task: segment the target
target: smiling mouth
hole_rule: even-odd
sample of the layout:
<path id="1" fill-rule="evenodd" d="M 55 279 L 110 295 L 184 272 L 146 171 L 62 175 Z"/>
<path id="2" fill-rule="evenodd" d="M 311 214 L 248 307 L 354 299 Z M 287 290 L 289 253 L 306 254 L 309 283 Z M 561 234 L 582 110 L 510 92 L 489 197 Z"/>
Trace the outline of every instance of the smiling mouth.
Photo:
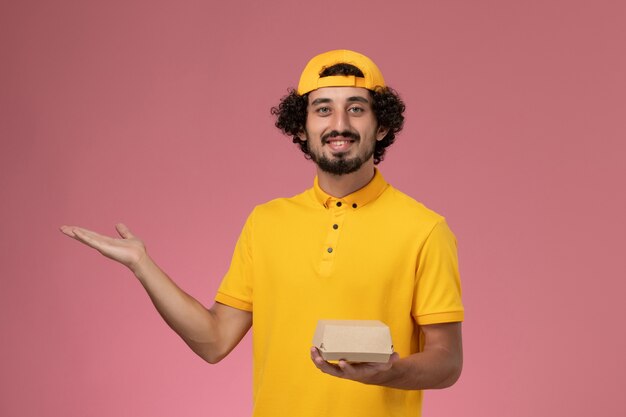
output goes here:
<path id="1" fill-rule="evenodd" d="M 344 151 L 348 149 L 355 141 L 354 139 L 342 139 L 332 138 L 334 139 L 327 140 L 325 144 L 329 146 L 333 151 L 338 152 Z"/>

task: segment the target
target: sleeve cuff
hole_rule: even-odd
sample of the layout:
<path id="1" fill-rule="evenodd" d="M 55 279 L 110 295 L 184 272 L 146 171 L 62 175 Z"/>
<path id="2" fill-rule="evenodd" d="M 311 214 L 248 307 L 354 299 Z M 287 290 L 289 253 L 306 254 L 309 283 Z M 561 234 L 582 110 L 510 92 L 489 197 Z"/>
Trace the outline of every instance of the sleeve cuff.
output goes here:
<path id="1" fill-rule="evenodd" d="M 215 298 L 215 301 L 228 306 L 238 309 L 246 311 L 251 312 L 253 311 L 252 304 L 248 302 L 239 299 L 223 293 L 218 292 Z"/>
<path id="2" fill-rule="evenodd" d="M 464 311 L 462 311 L 435 313 L 421 315 L 416 317 L 417 323 L 420 325 L 424 325 L 444 323 L 453 322 L 462 322 L 464 319 Z"/>

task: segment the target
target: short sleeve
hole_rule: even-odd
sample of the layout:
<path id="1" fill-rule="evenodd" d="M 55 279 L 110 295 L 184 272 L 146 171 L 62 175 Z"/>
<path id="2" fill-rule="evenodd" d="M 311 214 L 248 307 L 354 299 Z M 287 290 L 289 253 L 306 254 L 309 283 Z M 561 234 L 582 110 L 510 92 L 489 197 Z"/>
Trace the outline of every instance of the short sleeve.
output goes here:
<path id="1" fill-rule="evenodd" d="M 418 324 L 423 325 L 464 321 L 464 310 L 461 299 L 461 288 L 458 267 L 458 260 L 456 239 L 446 222 L 442 220 L 435 225 L 422 246 L 418 258 L 418 262 L 413 300 L 412 313 Z"/>
<path id="2" fill-rule="evenodd" d="M 253 303 L 253 284 L 252 239 L 252 220 L 253 214 L 251 214 L 246 222 L 236 245 L 228 272 L 223 279 L 218 290 L 215 301 L 241 310 L 252 311 Z"/>

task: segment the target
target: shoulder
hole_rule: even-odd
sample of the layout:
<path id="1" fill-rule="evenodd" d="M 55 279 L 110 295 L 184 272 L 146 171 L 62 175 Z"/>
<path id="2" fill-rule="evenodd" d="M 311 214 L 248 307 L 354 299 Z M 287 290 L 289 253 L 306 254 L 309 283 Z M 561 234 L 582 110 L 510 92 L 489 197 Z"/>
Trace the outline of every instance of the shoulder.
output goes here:
<path id="1" fill-rule="evenodd" d="M 387 189 L 381 196 L 381 206 L 386 210 L 393 211 L 394 215 L 401 217 L 405 221 L 415 221 L 425 225 L 429 225 L 433 228 L 436 224 L 445 222 L 444 216 L 427 207 L 422 203 L 392 186 L 390 184 Z"/>
<path id="2" fill-rule="evenodd" d="M 273 219 L 283 219 L 305 213 L 317 209 L 311 188 L 303 192 L 293 196 L 276 198 L 261 204 L 255 206 L 250 216 L 251 219 L 266 221 Z"/>

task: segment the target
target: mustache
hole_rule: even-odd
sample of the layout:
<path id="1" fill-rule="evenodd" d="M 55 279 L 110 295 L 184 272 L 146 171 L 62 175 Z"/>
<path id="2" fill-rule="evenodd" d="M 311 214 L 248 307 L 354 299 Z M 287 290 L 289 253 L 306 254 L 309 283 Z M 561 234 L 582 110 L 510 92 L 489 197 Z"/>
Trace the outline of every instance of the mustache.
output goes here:
<path id="1" fill-rule="evenodd" d="M 327 143 L 328 139 L 330 138 L 334 138 L 340 136 L 353 139 L 358 141 L 359 139 L 360 141 L 360 136 L 357 132 L 347 131 L 340 132 L 335 130 L 332 131 L 326 134 L 321 137 L 322 143 Z"/>

